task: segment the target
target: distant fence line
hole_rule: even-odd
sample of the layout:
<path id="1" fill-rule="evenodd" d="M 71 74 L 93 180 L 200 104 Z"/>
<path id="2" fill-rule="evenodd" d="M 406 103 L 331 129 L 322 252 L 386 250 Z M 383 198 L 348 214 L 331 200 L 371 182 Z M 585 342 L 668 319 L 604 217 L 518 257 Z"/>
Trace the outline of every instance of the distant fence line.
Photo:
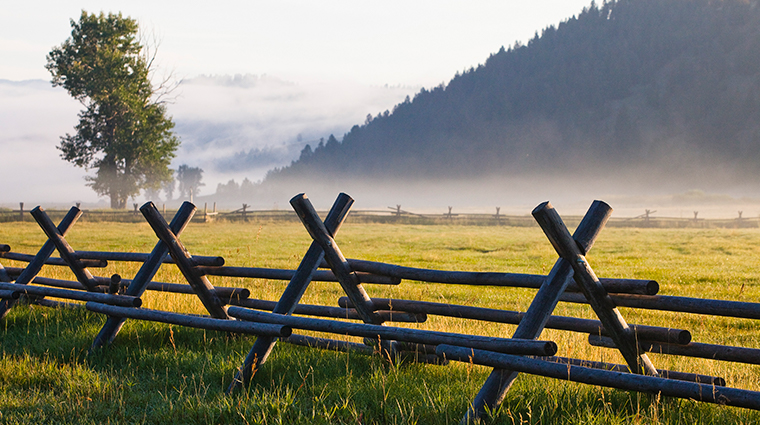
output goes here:
<path id="1" fill-rule="evenodd" d="M 537 227 L 536 221 L 529 215 L 509 215 L 500 213 L 500 208 L 496 206 L 494 214 L 480 213 L 457 213 L 453 207 L 448 207 L 446 211 L 438 214 L 430 213 L 421 214 L 402 209 L 399 204 L 386 210 L 353 210 L 346 221 L 363 223 L 415 224 L 426 225 L 469 225 L 492 226 Z M 663 217 L 654 216 L 652 210 L 645 210 L 644 214 L 634 217 L 614 217 L 609 220 L 607 227 L 657 228 L 760 228 L 760 217 L 745 217 L 740 210 L 736 218 L 700 219 L 696 211 L 693 218 Z M 255 222 L 268 221 L 299 222 L 296 212 L 286 210 L 253 210 L 247 203 L 237 210 L 218 210 L 215 204 L 205 204 L 203 210 L 199 210 L 193 218 L 192 222 L 237 221 L 248 221 Z M 144 222 L 141 215 L 135 207 L 131 210 L 95 209 L 86 211 L 80 220 L 95 222 Z M 0 222 L 34 221 L 22 202 L 20 208 L 15 210 L 0 207 Z M 47 209 L 47 214 L 56 219 L 62 218 L 68 210 L 55 210 Z M 566 222 L 571 226 L 577 226 L 582 216 L 566 216 Z M 170 217 L 178 210 L 162 205 L 161 211 L 164 216 Z M 326 210 L 319 215 L 327 215 Z"/>

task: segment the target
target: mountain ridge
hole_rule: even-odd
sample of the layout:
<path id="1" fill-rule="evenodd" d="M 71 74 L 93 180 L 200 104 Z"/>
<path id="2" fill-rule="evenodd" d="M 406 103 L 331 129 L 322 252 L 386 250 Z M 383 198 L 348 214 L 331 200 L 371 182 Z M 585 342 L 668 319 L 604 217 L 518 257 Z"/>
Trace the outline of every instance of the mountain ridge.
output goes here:
<path id="1" fill-rule="evenodd" d="M 576 16 L 542 31 L 525 45 L 518 44 L 491 55 L 483 64 L 456 75 L 448 84 L 423 90 L 390 110 L 355 126 L 339 140 L 332 136 L 325 144 L 304 147 L 298 160 L 268 173 L 263 185 L 308 179 L 333 180 L 347 178 L 382 179 L 390 177 L 421 178 L 476 178 L 488 176 L 523 176 L 536 173 L 592 175 L 596 172 L 626 171 L 635 175 L 638 169 L 657 178 L 675 173 L 685 180 L 704 178 L 704 167 L 720 168 L 715 177 L 728 181 L 758 171 L 760 150 L 760 11 L 756 1 L 662 0 L 619 0 L 590 5 Z"/>

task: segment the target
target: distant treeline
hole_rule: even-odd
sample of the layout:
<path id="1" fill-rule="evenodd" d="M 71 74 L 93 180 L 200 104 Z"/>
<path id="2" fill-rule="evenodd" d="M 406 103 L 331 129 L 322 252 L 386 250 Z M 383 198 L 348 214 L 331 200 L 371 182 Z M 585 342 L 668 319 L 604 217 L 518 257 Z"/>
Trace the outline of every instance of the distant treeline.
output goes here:
<path id="1" fill-rule="evenodd" d="M 723 167 L 733 174 L 760 169 L 760 150 L 760 8 L 757 0 L 622 0 L 593 4 L 560 25 L 546 28 L 525 45 L 517 44 L 490 56 L 485 63 L 456 76 L 446 85 L 421 90 L 417 95 L 351 129 L 340 141 L 333 136 L 315 146 L 306 146 L 292 165 L 269 172 L 263 184 L 309 177 L 395 176 L 418 177 L 470 177 L 489 174 L 512 175 L 548 170 L 567 172 L 603 166 L 613 169 L 647 166 L 694 170 L 697 164 Z"/>

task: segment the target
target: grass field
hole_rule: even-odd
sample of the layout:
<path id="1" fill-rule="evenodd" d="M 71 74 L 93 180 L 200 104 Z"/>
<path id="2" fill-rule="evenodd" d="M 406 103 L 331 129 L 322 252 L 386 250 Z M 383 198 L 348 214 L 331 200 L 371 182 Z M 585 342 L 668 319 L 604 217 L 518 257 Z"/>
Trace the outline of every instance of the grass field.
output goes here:
<path id="1" fill-rule="evenodd" d="M 488 368 L 458 363 L 442 366 L 411 364 L 388 365 L 377 357 L 322 351 L 279 344 L 247 390 L 228 396 L 223 394 L 254 339 L 144 322 L 128 321 L 112 346 L 90 357 L 86 353 L 105 318 L 82 309 L 56 310 L 20 305 L 0 324 L 2 352 L 0 359 L 0 423 L 389 423 L 457 423 L 488 374 Z M 751 301 L 760 301 L 760 229 L 636 229 L 612 228 L 604 230 L 588 258 L 598 276 L 657 279 L 662 294 Z M 346 256 L 418 267 L 459 270 L 547 273 L 557 257 L 538 227 L 434 226 L 353 223 L 349 220 L 336 239 Z M 638 394 L 521 375 L 490 423 L 697 424 L 760 423 L 760 412 Z M 192 254 L 224 256 L 228 265 L 295 268 L 311 241 L 301 224 L 280 222 L 190 224 L 181 238 Z M 370 295 L 458 303 L 525 311 L 535 291 L 504 288 L 457 287 L 405 281 L 398 287 L 366 286 Z M 696 341 L 760 348 L 760 327 L 756 321 L 620 309 L 628 322 L 690 329 Z M 157 240 L 146 223 L 77 223 L 66 238 L 75 249 L 149 252 Z M 760 366 L 651 355 L 656 367 L 722 376 L 732 386 L 760 391 Z M 588 346 L 585 335 L 548 330 L 541 337 L 559 343 L 559 355 L 622 363 L 622 358 L 612 350 Z M 15 252 L 36 253 L 45 237 L 34 223 L 0 223 L 0 243 L 10 244 Z M 419 327 L 509 337 L 515 326 L 432 317 Z M 201 302 L 190 296 L 147 293 L 143 307 L 203 314 Z M 287 282 L 210 277 L 214 285 L 250 287 L 251 297 L 276 300 Z M 342 292 L 336 283 L 312 283 L 302 302 L 335 305 Z M 555 314 L 593 317 L 587 306 L 560 303 Z M 130 279 L 139 266 L 120 263 L 95 273 L 106 276 L 116 272 Z M 155 280 L 181 282 L 181 276 L 172 265 L 161 269 Z M 74 279 L 65 269 L 47 267 L 41 275 Z M 4 266 L 24 265 L 3 259 Z"/>

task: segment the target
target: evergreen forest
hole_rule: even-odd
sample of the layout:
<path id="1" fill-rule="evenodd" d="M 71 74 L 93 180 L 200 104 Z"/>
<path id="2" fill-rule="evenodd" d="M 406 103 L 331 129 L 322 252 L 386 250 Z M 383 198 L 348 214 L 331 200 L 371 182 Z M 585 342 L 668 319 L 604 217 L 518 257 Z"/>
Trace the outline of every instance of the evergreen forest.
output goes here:
<path id="1" fill-rule="evenodd" d="M 458 74 L 446 84 L 423 90 L 387 111 L 370 116 L 339 139 L 333 136 L 315 146 L 305 146 L 299 158 L 288 166 L 270 171 L 263 183 L 323 177 L 332 179 L 357 177 L 454 178 L 570 173 L 587 174 L 624 170 L 667 174 L 675 171 L 687 175 L 713 174 L 735 178 L 760 170 L 760 44 L 760 8 L 757 0 L 618 0 L 592 4 L 577 15 L 538 33 L 526 44 L 516 43 L 489 56 L 484 63 Z"/>

